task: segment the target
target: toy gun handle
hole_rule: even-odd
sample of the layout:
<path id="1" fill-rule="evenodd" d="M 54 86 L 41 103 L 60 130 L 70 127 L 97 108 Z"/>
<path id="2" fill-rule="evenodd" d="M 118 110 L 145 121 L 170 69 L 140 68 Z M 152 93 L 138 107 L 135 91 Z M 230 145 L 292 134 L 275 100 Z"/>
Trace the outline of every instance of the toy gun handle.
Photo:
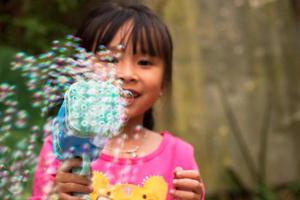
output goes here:
<path id="1" fill-rule="evenodd" d="M 90 157 L 88 153 L 84 153 L 82 156 L 82 167 L 78 168 L 74 168 L 72 169 L 72 173 L 78 174 L 83 176 L 87 176 L 90 175 L 90 165 L 91 161 Z"/>
<path id="2" fill-rule="evenodd" d="M 72 169 L 72 173 L 81 175 L 82 176 L 89 176 L 90 174 L 90 164 L 91 162 L 90 157 L 88 153 L 84 153 L 83 155 L 82 153 L 82 167 L 74 168 Z M 86 200 L 90 200 L 89 194 L 81 193 L 73 193 L 74 196 L 79 196 L 83 199 Z"/>

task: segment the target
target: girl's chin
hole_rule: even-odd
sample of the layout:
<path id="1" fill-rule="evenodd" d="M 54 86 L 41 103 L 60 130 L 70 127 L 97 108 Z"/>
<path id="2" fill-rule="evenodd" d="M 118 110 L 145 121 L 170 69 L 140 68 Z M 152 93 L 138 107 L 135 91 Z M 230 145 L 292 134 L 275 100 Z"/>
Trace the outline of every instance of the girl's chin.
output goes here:
<path id="1" fill-rule="evenodd" d="M 129 107 L 130 107 L 135 103 L 136 99 L 134 98 L 130 99 L 132 98 L 126 98 L 125 100 L 128 108 Z"/>
<path id="2" fill-rule="evenodd" d="M 128 108 L 127 117 L 127 122 L 139 122 L 140 120 L 141 124 L 143 122 L 144 112 L 146 111 L 139 111 L 134 108 L 133 106 L 132 108 Z"/>

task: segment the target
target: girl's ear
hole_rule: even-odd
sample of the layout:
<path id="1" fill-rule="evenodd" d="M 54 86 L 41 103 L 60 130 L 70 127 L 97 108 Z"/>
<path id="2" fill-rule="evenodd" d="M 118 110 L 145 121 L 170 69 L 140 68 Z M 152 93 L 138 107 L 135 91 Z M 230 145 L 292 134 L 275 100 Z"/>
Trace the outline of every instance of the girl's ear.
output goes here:
<path id="1" fill-rule="evenodd" d="M 164 94 L 162 89 L 159 94 L 159 95 L 161 98 Z"/>
<path id="2" fill-rule="evenodd" d="M 160 95 L 160 97 L 164 95 L 164 92 L 166 88 L 166 82 L 167 81 L 163 80 L 162 83 L 160 90 L 159 97 Z"/>

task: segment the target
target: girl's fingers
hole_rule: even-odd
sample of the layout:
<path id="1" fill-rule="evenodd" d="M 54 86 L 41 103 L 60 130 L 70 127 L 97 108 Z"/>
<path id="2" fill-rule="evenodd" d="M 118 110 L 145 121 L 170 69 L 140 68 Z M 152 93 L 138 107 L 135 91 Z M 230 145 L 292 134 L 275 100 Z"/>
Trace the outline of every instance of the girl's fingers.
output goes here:
<path id="1" fill-rule="evenodd" d="M 173 182 L 174 187 L 178 189 L 183 190 L 190 191 L 196 193 L 201 194 L 202 192 L 203 183 L 200 182 L 196 180 L 192 179 L 188 179 L 184 178 L 185 179 L 174 179 Z"/>
<path id="2" fill-rule="evenodd" d="M 70 182 L 84 185 L 90 185 L 91 183 L 91 181 L 89 177 L 83 176 L 76 174 L 69 173 L 63 172 L 59 172 L 61 173 L 58 173 L 55 179 L 56 182 L 65 183 L 72 183 Z"/>
<path id="3" fill-rule="evenodd" d="M 193 200 L 197 200 L 201 199 L 201 195 L 190 191 L 176 190 L 171 190 L 170 193 L 175 199 Z"/>
<path id="4" fill-rule="evenodd" d="M 61 200 L 82 200 L 82 198 L 74 196 L 68 195 L 70 194 L 62 193 L 59 195 L 58 194 L 58 199 Z M 52 199 L 54 200 L 54 198 Z M 51 198 L 50 200 L 52 200 Z"/>
<path id="5" fill-rule="evenodd" d="M 58 171 L 69 172 L 72 170 L 70 169 L 77 168 L 81 167 L 82 161 L 81 159 L 77 158 L 71 158 L 73 159 L 68 159 L 63 162 L 58 170 Z"/>
<path id="6" fill-rule="evenodd" d="M 179 179 L 183 178 L 187 178 L 196 180 L 202 182 L 202 179 L 201 179 L 199 171 L 195 170 L 179 170 L 175 171 L 175 178 Z"/>
<path id="7" fill-rule="evenodd" d="M 174 176 L 173 183 L 175 190 L 174 190 L 176 198 L 183 199 L 200 199 L 201 196 L 204 195 L 204 185 L 201 178 L 199 171 L 195 170 L 183 170 L 182 168 L 178 167 L 174 170 Z"/>
<path id="8" fill-rule="evenodd" d="M 74 193 L 72 192 L 81 193 L 90 193 L 92 192 L 92 188 L 89 186 L 79 184 L 75 183 L 57 183 L 56 186 L 56 191 L 59 193 Z"/>
<path id="9" fill-rule="evenodd" d="M 176 167 L 173 171 L 174 177 L 176 177 L 176 173 L 183 170 L 184 169 L 180 167 Z"/>
<path id="10" fill-rule="evenodd" d="M 53 192 L 55 194 L 57 194 L 59 200 L 65 200 L 63 199 L 70 200 L 77 200 L 82 199 L 78 196 L 72 196 L 71 193 L 83 193 L 88 194 L 92 192 L 91 182 L 89 177 L 76 174 L 70 172 L 73 168 L 77 168 L 81 167 L 82 161 L 81 159 L 77 158 L 72 158 L 74 159 L 69 159 L 64 161 L 59 168 L 55 178 L 55 184 Z"/>

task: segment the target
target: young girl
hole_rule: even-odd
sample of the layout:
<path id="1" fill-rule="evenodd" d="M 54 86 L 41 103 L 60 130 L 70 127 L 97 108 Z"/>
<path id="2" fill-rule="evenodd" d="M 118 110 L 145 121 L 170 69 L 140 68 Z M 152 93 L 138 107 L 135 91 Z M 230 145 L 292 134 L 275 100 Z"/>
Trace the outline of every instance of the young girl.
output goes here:
<path id="1" fill-rule="evenodd" d="M 93 9 L 84 21 L 76 36 L 82 39 L 81 46 L 89 51 L 96 52 L 99 45 L 104 45 L 111 50 L 120 51 L 116 47 L 120 44 L 124 46 L 121 57 L 108 61 L 115 63 L 117 67 L 117 77 L 123 81 L 123 88 L 132 92 L 134 99 L 128 108 L 128 120 L 122 134 L 114 137 L 107 142 L 98 159 L 91 163 L 93 174 L 92 178 L 71 173 L 70 169 L 81 166 L 81 159 L 71 159 L 62 162 L 56 159 L 52 152 L 52 142 L 51 137 L 47 137 L 42 148 L 35 173 L 33 188 L 32 199 L 81 199 L 73 193 L 90 193 L 91 199 L 155 199 L 159 200 L 170 199 L 204 199 L 204 188 L 195 159 L 192 146 L 166 131 L 158 132 L 153 131 L 154 121 L 152 114 L 152 107 L 156 100 L 170 89 L 172 68 L 172 41 L 168 30 L 164 23 L 147 7 L 140 5 L 122 5 L 114 3 L 107 3 Z M 114 150 L 118 147 L 120 150 L 116 158 Z M 120 140 L 123 142 L 120 149 Z"/>

